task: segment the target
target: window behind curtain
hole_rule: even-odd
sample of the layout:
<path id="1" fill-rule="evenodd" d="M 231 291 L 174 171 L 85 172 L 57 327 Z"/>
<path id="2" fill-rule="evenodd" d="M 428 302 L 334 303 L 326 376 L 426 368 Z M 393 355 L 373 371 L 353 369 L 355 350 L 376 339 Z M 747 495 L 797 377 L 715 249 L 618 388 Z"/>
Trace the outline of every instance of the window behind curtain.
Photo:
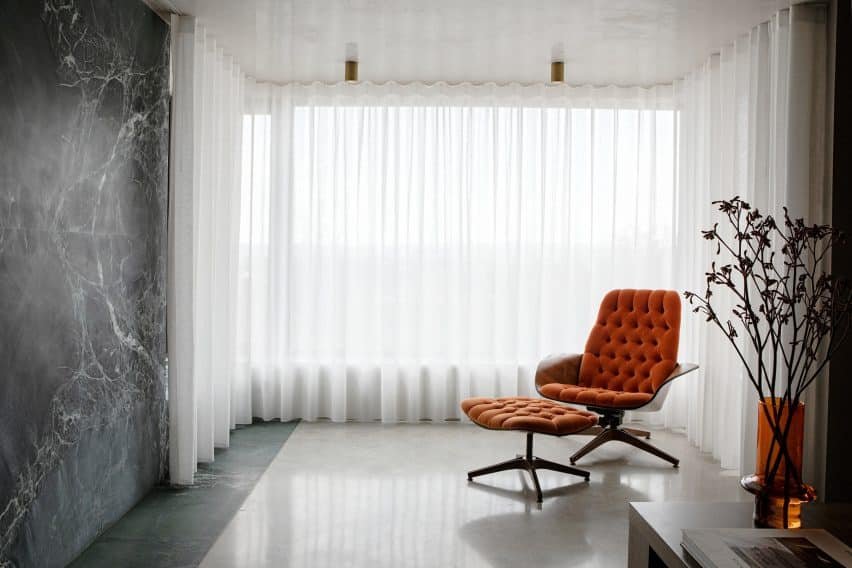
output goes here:
<path id="1" fill-rule="evenodd" d="M 286 233 L 287 292 L 288 332 L 287 357 L 294 361 L 346 361 L 372 365 L 392 361 L 428 361 L 455 364 L 460 360 L 479 363 L 534 362 L 548 350 L 581 348 L 602 294 L 613 287 L 671 287 L 675 208 L 676 111 L 670 110 L 456 106 L 364 106 L 295 106 L 292 117 L 292 167 Z M 263 278 L 268 269 L 269 207 L 271 122 L 268 114 L 245 115 L 241 243 L 252 248 L 253 267 L 246 265 L 242 277 Z"/>

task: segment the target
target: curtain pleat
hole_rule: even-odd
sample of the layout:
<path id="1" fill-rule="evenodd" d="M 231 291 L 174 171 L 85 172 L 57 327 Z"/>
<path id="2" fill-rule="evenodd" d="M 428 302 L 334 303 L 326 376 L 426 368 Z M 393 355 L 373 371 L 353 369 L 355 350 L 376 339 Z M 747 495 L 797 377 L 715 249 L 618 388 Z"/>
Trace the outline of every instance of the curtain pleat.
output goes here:
<path id="1" fill-rule="evenodd" d="M 170 435 L 170 477 L 174 484 L 191 484 L 197 463 L 214 461 L 214 447 L 228 447 L 230 430 L 238 423 L 250 422 L 252 413 L 245 386 L 236 367 L 239 270 L 239 237 L 241 217 L 241 144 L 245 78 L 239 67 L 191 17 L 174 17 L 172 21 L 174 94 L 172 133 L 172 179 L 170 191 L 169 363 Z"/>

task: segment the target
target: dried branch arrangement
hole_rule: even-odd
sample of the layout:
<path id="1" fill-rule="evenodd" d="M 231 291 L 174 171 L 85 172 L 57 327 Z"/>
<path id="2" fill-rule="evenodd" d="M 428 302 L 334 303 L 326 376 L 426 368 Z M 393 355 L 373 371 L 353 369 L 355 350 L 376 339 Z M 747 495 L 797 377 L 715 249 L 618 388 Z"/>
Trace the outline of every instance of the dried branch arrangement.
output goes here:
<path id="1" fill-rule="evenodd" d="M 723 216 L 723 228 L 717 222 L 711 230 L 702 231 L 704 238 L 716 244 L 714 261 L 706 275 L 706 288 L 703 295 L 686 291 L 685 296 L 695 312 L 702 314 L 722 331 L 735 350 L 751 383 L 763 401 L 767 420 L 773 429 L 773 459 L 767 460 L 763 478 L 767 489 L 782 482 L 776 476 L 783 461 L 783 488 L 786 496 L 803 485 L 787 451 L 787 440 L 794 413 L 783 409 L 797 409 L 802 396 L 808 387 L 822 375 L 828 362 L 840 347 L 850 328 L 850 286 L 825 270 L 832 247 L 843 242 L 842 233 L 828 225 L 806 225 L 803 219 L 791 219 L 785 207 L 783 224 L 779 225 L 772 216 L 762 214 L 738 197 L 728 200 L 713 202 Z M 714 303 L 716 290 L 724 290 L 730 295 L 734 306 L 720 314 Z"/>

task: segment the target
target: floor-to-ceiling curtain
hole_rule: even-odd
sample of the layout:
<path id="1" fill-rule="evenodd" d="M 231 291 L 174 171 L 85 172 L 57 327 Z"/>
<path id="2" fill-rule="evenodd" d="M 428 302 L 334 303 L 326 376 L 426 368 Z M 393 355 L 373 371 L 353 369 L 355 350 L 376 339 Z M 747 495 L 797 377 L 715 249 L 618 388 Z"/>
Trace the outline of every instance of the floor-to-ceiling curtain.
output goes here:
<path id="1" fill-rule="evenodd" d="M 340 85 L 254 86 L 244 124 L 238 374 L 241 384 L 252 386 L 251 412 L 262 418 L 406 421 L 460 419 L 459 401 L 466 396 L 531 394 L 534 369 L 543 355 L 566 350 L 581 351 L 603 294 L 613 287 L 670 287 L 673 283 L 677 125 L 670 88 L 576 88 L 561 86 Z"/>
<path id="2" fill-rule="evenodd" d="M 247 85 L 240 125 L 211 78 L 225 59 L 206 44 L 195 25 L 176 28 L 173 146 L 170 323 L 170 394 L 173 480 L 190 479 L 196 460 L 212 459 L 213 445 L 227 445 L 227 428 L 253 417 L 406 421 L 460 419 L 458 401 L 465 396 L 531 394 L 534 366 L 546 353 L 581 350 L 603 292 L 614 287 L 653 287 L 700 290 L 711 255 L 698 230 L 712 224 L 710 200 L 740 194 L 770 212 L 785 204 L 814 223 L 824 218 L 823 181 L 826 22 L 824 6 L 794 6 L 724 49 L 672 88 L 584 88 L 544 85 Z M 680 358 L 700 363 L 702 370 L 679 381 L 660 414 L 635 418 L 685 430 L 694 443 L 733 469 L 748 463 L 753 437 L 750 408 L 738 367 L 722 337 L 685 309 Z"/>
<path id="3" fill-rule="evenodd" d="M 170 479 L 175 484 L 191 483 L 198 462 L 213 461 L 215 447 L 227 447 L 230 430 L 239 418 L 232 400 L 232 391 L 238 390 L 233 380 L 235 366 L 237 298 L 241 131 L 244 77 L 239 67 L 193 18 L 173 16 L 172 62 L 174 85 L 171 151 L 169 289 L 169 323 Z"/>
<path id="4" fill-rule="evenodd" d="M 739 195 L 764 212 L 781 219 L 785 205 L 794 217 L 804 217 L 812 224 L 828 219 L 825 180 L 827 38 L 826 9 L 824 5 L 797 5 L 784 10 L 708 59 L 706 63 L 676 84 L 680 114 L 677 233 L 675 285 L 680 289 L 704 291 L 704 272 L 709 268 L 714 251 L 711 243 L 701 244 L 698 228 L 708 228 L 721 218 L 708 206 L 711 201 Z M 659 418 L 671 425 L 685 426 L 690 440 L 722 462 L 723 467 L 751 469 L 754 457 L 756 401 L 730 346 L 720 332 L 693 316 L 693 323 L 684 326 L 680 349 L 702 364 L 698 375 L 685 383 Z M 820 469 L 821 428 L 818 400 L 824 395 L 816 390 L 809 410 L 808 479 L 814 480 Z M 722 291 L 715 298 L 720 305 L 726 300 Z"/>
<path id="5" fill-rule="evenodd" d="M 580 89 L 567 87 L 368 85 L 254 86 L 244 123 L 244 175 L 239 365 L 241 380 L 252 388 L 253 413 L 266 417 L 405 420 L 457 418 L 457 400 L 469 394 L 530 394 L 533 367 L 548 352 L 580 349 L 600 296 L 608 288 L 634 286 L 701 290 L 711 254 L 698 230 L 713 224 L 711 201 L 739 194 L 773 213 L 784 203 L 819 221 L 825 91 L 825 8 L 818 6 L 796 6 L 751 31 L 676 84 L 674 101 L 666 89 Z M 753 425 L 748 392 L 728 344 L 698 317 L 685 310 L 680 358 L 700 363 L 703 370 L 676 385 L 664 410 L 652 416 L 634 414 L 631 418 L 686 431 L 692 441 L 731 469 L 749 463 Z"/>

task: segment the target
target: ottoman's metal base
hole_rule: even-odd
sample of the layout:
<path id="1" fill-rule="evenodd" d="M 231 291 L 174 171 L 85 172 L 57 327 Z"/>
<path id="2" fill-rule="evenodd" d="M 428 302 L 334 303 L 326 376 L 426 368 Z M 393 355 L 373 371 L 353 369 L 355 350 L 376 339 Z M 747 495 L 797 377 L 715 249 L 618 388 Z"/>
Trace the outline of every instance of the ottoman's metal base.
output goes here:
<path id="1" fill-rule="evenodd" d="M 532 479 L 536 491 L 538 504 L 544 501 L 536 470 L 545 469 L 579 476 L 588 481 L 590 477 L 590 472 L 575 467 L 561 464 L 533 456 L 533 433 L 528 431 L 526 441 L 526 454 L 507 461 L 468 472 L 468 481 L 472 480 L 474 477 L 502 471 L 518 469 L 527 471 Z"/>

